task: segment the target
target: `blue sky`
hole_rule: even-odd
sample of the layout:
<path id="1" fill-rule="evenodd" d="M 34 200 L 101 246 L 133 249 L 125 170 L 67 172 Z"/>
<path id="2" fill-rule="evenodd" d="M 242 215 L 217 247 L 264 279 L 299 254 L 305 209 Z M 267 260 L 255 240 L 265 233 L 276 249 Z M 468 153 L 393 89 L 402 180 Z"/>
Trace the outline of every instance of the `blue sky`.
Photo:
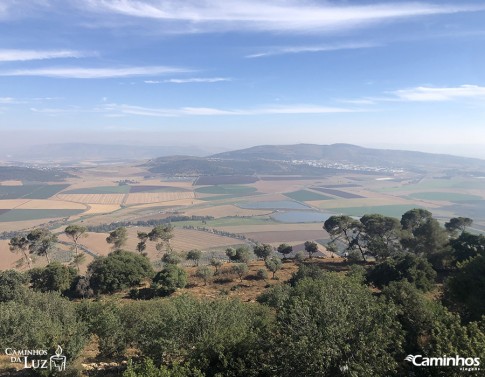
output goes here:
<path id="1" fill-rule="evenodd" d="M 226 0 L 173 1 L 153 0 L 1 0 L 0 8 L 0 147 L 51 142 L 83 142 L 164 145 L 197 145 L 207 148 L 224 149 L 263 144 L 309 142 L 325 144 L 345 142 L 368 146 L 422 150 L 485 157 L 485 1 L 408 1 Z"/>

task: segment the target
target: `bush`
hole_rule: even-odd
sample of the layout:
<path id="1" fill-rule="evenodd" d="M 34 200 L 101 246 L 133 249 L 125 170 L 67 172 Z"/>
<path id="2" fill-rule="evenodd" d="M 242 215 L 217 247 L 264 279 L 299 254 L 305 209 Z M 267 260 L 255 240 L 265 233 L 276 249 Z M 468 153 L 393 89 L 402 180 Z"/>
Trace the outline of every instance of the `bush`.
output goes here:
<path id="1" fill-rule="evenodd" d="M 35 268 L 29 271 L 31 284 L 33 289 L 43 292 L 54 291 L 64 293 L 70 289 L 76 277 L 77 272 L 74 268 L 65 266 L 57 262 L 52 262 L 44 268 Z"/>
<path id="2" fill-rule="evenodd" d="M 296 273 L 293 273 L 291 278 L 289 281 L 290 285 L 294 286 L 301 280 L 306 279 L 304 278 L 318 279 L 322 279 L 325 275 L 324 271 L 317 266 L 312 264 L 308 265 L 302 265 L 304 264 L 300 265 Z"/>
<path id="3" fill-rule="evenodd" d="M 207 282 L 214 274 L 213 270 L 207 266 L 202 266 L 204 267 L 199 267 L 196 272 L 196 276 L 204 280 L 204 284 L 207 285 Z"/>
<path id="4" fill-rule="evenodd" d="M 232 261 L 240 263 L 246 263 L 246 264 L 253 258 L 253 254 L 250 249 L 246 246 L 241 246 L 243 247 L 238 247 L 237 249 L 231 248 L 226 249 L 226 254 L 229 258 Z"/>
<path id="5" fill-rule="evenodd" d="M 145 358 L 141 363 L 133 364 L 130 360 L 127 370 L 123 373 L 123 377 L 204 377 L 205 375 L 198 369 L 176 364 L 170 368 L 164 365 L 157 367 L 150 358 Z"/>
<path id="6" fill-rule="evenodd" d="M 0 271 L 0 302 L 14 300 L 23 296 L 27 288 L 26 284 L 28 280 L 25 275 L 14 270 L 9 270 L 5 271 Z"/>
<path id="7" fill-rule="evenodd" d="M 410 253 L 405 253 L 392 258 L 378 264 L 369 270 L 367 274 L 367 281 L 380 288 L 384 287 L 393 281 L 397 281 L 406 280 L 414 285 L 419 289 L 423 291 L 428 291 L 432 289 L 435 283 L 436 273 L 431 264 L 426 259 Z"/>
<path id="8" fill-rule="evenodd" d="M 248 266 L 244 263 L 238 263 L 240 264 L 236 264 L 231 267 L 231 271 L 239 276 L 241 282 L 243 278 L 243 277 L 248 271 Z"/>
<path id="9" fill-rule="evenodd" d="M 154 288 L 157 289 L 159 294 L 163 296 L 172 294 L 178 288 L 184 288 L 187 284 L 188 275 L 186 271 L 182 268 L 176 265 L 172 264 L 168 264 L 165 268 L 156 275 L 153 280 L 154 284 Z"/>
<path id="10" fill-rule="evenodd" d="M 145 256 L 126 251 L 118 250 L 111 253 L 106 257 L 101 257 L 94 260 L 88 267 L 88 275 L 90 275 L 90 285 L 94 292 L 99 293 L 109 293 L 140 285 L 142 281 L 152 277 L 154 272 L 149 260 Z"/>
<path id="11" fill-rule="evenodd" d="M 43 293 L 26 290 L 22 296 L 14 300 L 0 304 L 1 319 L 0 324 L 0 344 L 16 349 L 48 349 L 52 355 L 59 344 L 61 345 L 68 360 L 73 360 L 80 354 L 87 340 L 87 333 L 85 324 L 80 320 L 76 312 L 76 304 L 71 302 L 54 292 Z"/>
<path id="12" fill-rule="evenodd" d="M 258 279 L 262 280 L 266 280 L 268 278 L 268 274 L 266 270 L 261 268 L 262 269 L 258 269 L 256 276 Z"/>

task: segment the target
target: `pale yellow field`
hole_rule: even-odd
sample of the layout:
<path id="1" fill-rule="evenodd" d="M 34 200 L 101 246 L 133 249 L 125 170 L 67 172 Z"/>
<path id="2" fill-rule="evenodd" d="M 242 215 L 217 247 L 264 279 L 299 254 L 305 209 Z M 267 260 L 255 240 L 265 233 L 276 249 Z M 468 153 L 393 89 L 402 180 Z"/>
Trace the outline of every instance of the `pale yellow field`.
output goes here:
<path id="1" fill-rule="evenodd" d="M 82 204 L 64 201 L 54 200 L 40 200 L 34 199 L 36 200 L 29 200 L 25 202 L 25 203 L 15 208 L 20 209 L 79 209 L 83 210 L 87 208 L 87 206 Z"/>
<path id="2" fill-rule="evenodd" d="M 85 215 L 108 213 L 113 212 L 119 209 L 121 207 L 119 205 L 101 204 L 89 204 L 89 209 L 85 212 L 82 214 Z"/>
<path id="3" fill-rule="evenodd" d="M 124 204 L 128 205 L 144 203 L 152 203 L 172 201 L 184 199 L 191 199 L 195 197 L 193 192 L 152 192 L 148 193 L 137 193 L 129 194 Z"/>
<path id="4" fill-rule="evenodd" d="M 221 230 L 234 233 L 259 232 L 277 231 L 310 230 L 322 230 L 323 223 L 310 223 L 308 224 L 279 224 L 257 225 L 252 225 L 217 227 L 218 230 Z"/>
<path id="5" fill-rule="evenodd" d="M 233 205 L 220 205 L 222 206 L 217 206 L 202 208 L 190 209 L 184 212 L 187 216 L 213 216 L 217 218 L 221 217 L 234 216 L 255 216 L 268 214 L 274 212 L 269 210 L 261 210 L 243 209 Z"/>
<path id="6" fill-rule="evenodd" d="M 124 201 L 125 194 L 58 194 L 57 196 L 60 200 L 64 200 L 78 203 L 95 204 L 108 204 L 113 205 L 120 204 Z"/>
<path id="7" fill-rule="evenodd" d="M 0 208 L 5 209 L 11 209 L 16 208 L 25 203 L 29 201 L 28 199 L 10 199 L 8 200 L 0 200 Z"/>
<path id="8" fill-rule="evenodd" d="M 0 185 L 7 186 L 19 186 L 23 185 L 22 181 L 14 180 L 9 180 L 7 181 L 2 181 L 1 180 Z"/>
<path id="9" fill-rule="evenodd" d="M 157 202 L 156 207 L 168 207 L 187 206 L 195 205 L 205 203 L 207 202 L 195 199 L 178 199 L 180 200 L 175 200 L 163 203 L 158 203 Z M 149 208 L 154 207 L 153 203 L 149 203 L 151 204 L 144 204 L 131 206 L 130 208 L 134 209 L 138 209 Z"/>
<path id="10" fill-rule="evenodd" d="M 16 254 L 11 252 L 8 245 L 9 241 L 7 240 L 0 240 L 0 270 L 4 270 L 8 269 L 15 268 L 16 261 L 21 258 L 21 254 Z"/>

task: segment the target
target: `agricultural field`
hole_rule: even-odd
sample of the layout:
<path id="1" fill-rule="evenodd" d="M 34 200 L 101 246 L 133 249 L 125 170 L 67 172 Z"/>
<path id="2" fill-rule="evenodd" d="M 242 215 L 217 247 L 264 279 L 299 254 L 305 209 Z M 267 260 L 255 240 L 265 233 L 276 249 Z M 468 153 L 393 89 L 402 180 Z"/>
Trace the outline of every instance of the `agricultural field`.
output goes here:
<path id="1" fill-rule="evenodd" d="M 307 240 L 325 239 L 328 235 L 321 229 L 325 219 L 334 214 L 358 216 L 368 213 L 378 213 L 399 218 L 407 210 L 418 207 L 428 209 L 442 222 L 454 216 L 466 216 L 474 219 L 473 230 L 485 232 L 485 181 L 471 178 L 399 177 L 382 177 L 354 174 L 347 174 L 319 177 L 254 177 L 250 176 L 218 177 L 149 177 L 145 179 L 146 171 L 143 167 L 120 167 L 79 168 L 75 175 L 62 184 L 41 184 L 21 185 L 17 182 L 0 182 L 0 231 L 26 231 L 38 226 L 46 226 L 58 232 L 68 224 L 101 225 L 121 221 L 132 223 L 139 221 L 157 221 L 173 216 L 207 216 L 205 220 L 190 220 L 173 222 L 177 233 L 172 244 L 179 251 L 195 248 L 212 250 L 242 243 L 239 239 L 183 228 L 187 226 L 214 229 L 244 236 L 260 242 L 300 244 Z M 111 250 L 105 241 L 106 234 L 92 233 L 85 241 L 88 248 L 103 256 Z M 133 227 L 127 249 L 134 250 L 136 246 L 136 231 L 140 229 Z M 4 244 L 0 243 L 0 253 L 10 253 Z M 149 247 L 155 259 L 156 252 L 153 245 Z"/>
<path id="2" fill-rule="evenodd" d="M 305 201 L 303 202 L 310 201 L 330 200 L 334 198 L 328 196 L 322 195 L 312 191 L 306 190 L 300 190 L 298 191 L 297 191 L 286 193 L 284 195 L 294 200 L 299 201 Z"/>
<path id="3" fill-rule="evenodd" d="M 11 185 L 13 186 L 1 185 L 0 188 L 0 200 L 17 199 L 23 198 L 28 199 L 46 199 L 51 197 L 57 193 L 68 187 L 68 185 L 62 184 L 55 185 L 39 184 L 30 184 L 28 185 Z"/>

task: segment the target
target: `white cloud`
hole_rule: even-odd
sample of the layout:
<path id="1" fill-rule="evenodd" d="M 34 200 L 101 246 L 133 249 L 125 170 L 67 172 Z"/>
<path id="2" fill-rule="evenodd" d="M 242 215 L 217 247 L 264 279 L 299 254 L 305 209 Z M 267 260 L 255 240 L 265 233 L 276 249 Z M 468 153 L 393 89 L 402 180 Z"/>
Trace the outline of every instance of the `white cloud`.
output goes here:
<path id="1" fill-rule="evenodd" d="M 407 89 L 398 90 L 393 92 L 391 92 L 401 100 L 410 101 L 419 101 L 423 102 L 438 101 L 449 101 L 463 99 L 485 99 L 485 87 L 474 85 L 463 85 L 456 87 L 444 87 L 440 88 L 434 87 L 426 87 L 424 86 Z"/>
<path id="2" fill-rule="evenodd" d="M 218 82 L 231 81 L 231 80 L 232 79 L 228 78 L 214 77 L 216 78 L 198 78 L 178 79 L 172 79 L 164 80 L 164 82 L 169 83 L 183 84 L 184 83 L 214 83 Z"/>
<path id="3" fill-rule="evenodd" d="M 430 4 L 421 2 L 400 3 L 392 2 L 378 4 L 356 5 L 335 5 L 328 2 L 285 0 L 241 0 L 232 2 L 216 0 L 181 0 L 89 0 L 82 3 L 83 9 L 88 9 L 94 12 L 118 14 L 126 16 L 167 21 L 179 21 L 191 26 L 190 30 L 206 31 L 223 30 L 242 31 L 240 30 L 291 32 L 309 32 L 313 33 L 325 31 L 345 30 L 369 25 L 385 21 L 423 16 L 485 10 L 484 6 Z"/>
<path id="4" fill-rule="evenodd" d="M 0 49 L 0 62 L 15 61 L 45 60 L 46 59 L 71 58 L 80 58 L 97 55 L 98 54 L 85 52 L 70 50 L 28 50 L 6 49 Z"/>
<path id="5" fill-rule="evenodd" d="M 122 104 L 107 104 L 104 108 L 107 112 L 114 113 L 160 117 L 200 116 L 240 116 L 290 114 L 319 114 L 342 113 L 350 113 L 360 111 L 355 109 L 309 105 L 274 106 L 249 109 L 223 109 L 204 107 L 185 107 L 172 109 L 168 108 L 151 108 Z"/>
<path id="6" fill-rule="evenodd" d="M 174 73 L 190 72 L 190 70 L 175 67 L 157 66 L 149 66 L 147 67 L 110 68 L 92 68 L 70 67 L 56 67 L 32 69 L 23 69 L 7 71 L 0 71 L 0 76 L 35 76 L 61 78 L 94 79 L 109 78 L 116 78 L 136 76 L 145 76 L 160 75 Z"/>
<path id="7" fill-rule="evenodd" d="M 246 58 L 258 58 L 278 55 L 291 54 L 306 53 L 325 52 L 341 50 L 350 49 L 357 49 L 366 48 L 379 47 L 380 45 L 373 43 L 350 43 L 346 44 L 325 45 L 307 46 L 301 46 L 270 48 L 268 51 L 247 55 Z"/>
<path id="8" fill-rule="evenodd" d="M 229 78 L 224 78 L 216 77 L 214 78 L 196 78 L 178 79 L 156 80 L 145 80 L 144 83 L 149 84 L 174 83 L 176 84 L 193 83 L 213 83 L 227 81 L 233 81 Z"/>

